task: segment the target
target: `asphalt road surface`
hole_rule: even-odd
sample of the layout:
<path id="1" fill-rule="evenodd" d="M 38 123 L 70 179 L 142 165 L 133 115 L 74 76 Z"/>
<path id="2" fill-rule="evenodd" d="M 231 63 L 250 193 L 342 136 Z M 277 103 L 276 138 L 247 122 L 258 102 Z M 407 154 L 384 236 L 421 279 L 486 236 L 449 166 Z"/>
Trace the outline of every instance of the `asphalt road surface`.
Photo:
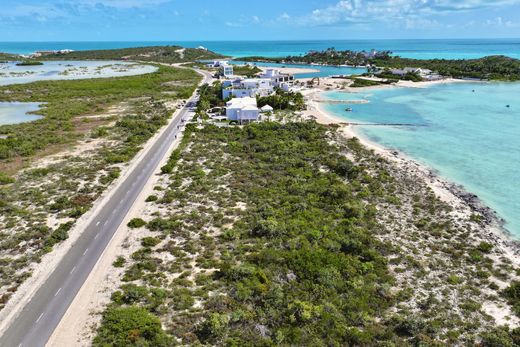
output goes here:
<path id="1" fill-rule="evenodd" d="M 167 152 L 169 147 L 180 133 L 186 120 L 192 116 L 190 109 L 197 101 L 197 96 L 192 96 L 181 111 L 177 114 L 167 129 L 156 141 L 125 180 L 119 184 L 113 195 L 82 233 L 78 240 L 64 257 L 50 276 L 11 324 L 0 339 L 0 347 L 37 347 L 45 345 L 95 265 L 147 182 Z M 204 82 L 208 82 L 211 77 L 208 73 L 204 73 Z"/>

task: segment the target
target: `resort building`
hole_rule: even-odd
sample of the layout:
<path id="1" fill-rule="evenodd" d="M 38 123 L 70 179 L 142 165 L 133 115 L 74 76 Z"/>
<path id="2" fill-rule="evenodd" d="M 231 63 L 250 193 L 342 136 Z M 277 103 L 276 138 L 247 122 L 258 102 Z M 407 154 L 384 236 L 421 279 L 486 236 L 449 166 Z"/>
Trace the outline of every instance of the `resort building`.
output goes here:
<path id="1" fill-rule="evenodd" d="M 390 72 L 395 75 L 403 76 L 409 73 L 413 73 L 418 75 L 422 77 L 424 77 L 432 74 L 432 70 L 418 68 L 414 68 L 406 67 L 408 68 L 400 69 L 391 69 Z"/>
<path id="2" fill-rule="evenodd" d="M 219 68 L 223 65 L 229 65 L 227 60 L 215 60 L 205 65 L 208 67 L 211 68 Z"/>
<path id="3" fill-rule="evenodd" d="M 444 77 L 441 75 L 432 71 L 433 70 L 418 68 L 414 68 L 406 67 L 408 68 L 400 69 L 391 69 L 390 72 L 395 75 L 404 76 L 409 73 L 413 73 L 416 74 L 425 80 L 430 81 L 442 80 Z"/>
<path id="4" fill-rule="evenodd" d="M 259 120 L 260 115 L 260 111 L 257 106 L 256 98 L 248 97 L 242 98 L 236 98 L 232 99 L 226 103 L 226 115 L 228 120 L 232 121 L 236 121 L 241 124 L 255 121 Z"/>
<path id="5" fill-rule="evenodd" d="M 228 78 L 233 76 L 234 74 L 234 70 L 232 65 L 226 64 L 224 64 L 220 66 L 220 74 L 225 77 Z"/>
<path id="6" fill-rule="evenodd" d="M 238 98 L 250 97 L 263 96 L 267 96 L 271 94 L 274 90 L 274 86 L 271 79 L 261 78 L 236 78 L 238 79 L 224 81 L 222 85 L 222 95 L 223 99 L 228 99 L 229 97 Z"/>
<path id="7" fill-rule="evenodd" d="M 266 69 L 265 72 L 260 75 L 260 78 L 265 79 L 270 79 L 274 87 L 283 89 L 287 92 L 292 85 L 294 81 L 294 76 L 289 74 L 284 74 L 279 71 L 281 70 L 273 69 Z"/>

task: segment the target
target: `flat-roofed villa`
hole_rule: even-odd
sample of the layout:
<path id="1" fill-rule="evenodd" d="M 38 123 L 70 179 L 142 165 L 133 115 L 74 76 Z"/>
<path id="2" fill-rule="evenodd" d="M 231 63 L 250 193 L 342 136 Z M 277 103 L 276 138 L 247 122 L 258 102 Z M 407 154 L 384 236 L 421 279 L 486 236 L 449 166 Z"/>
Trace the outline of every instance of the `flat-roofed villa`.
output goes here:
<path id="1" fill-rule="evenodd" d="M 222 83 L 222 95 L 223 99 L 228 99 L 229 97 L 238 98 L 250 97 L 263 96 L 267 96 L 271 94 L 274 90 L 274 86 L 271 79 L 263 78 L 239 78 L 232 80 L 227 80 Z"/>
<path id="2" fill-rule="evenodd" d="M 294 82 L 294 76 L 290 74 L 281 73 L 279 69 L 270 69 L 272 68 L 264 70 L 266 71 L 260 75 L 260 78 L 265 79 L 270 79 L 274 87 L 281 88 L 287 92 Z"/>
<path id="3" fill-rule="evenodd" d="M 248 122 L 258 121 L 260 116 L 260 111 L 257 106 L 257 102 L 256 98 L 250 97 L 245 97 L 241 98 L 234 98 L 226 103 L 226 115 L 228 120 L 238 122 L 239 124 L 250 123 Z"/>

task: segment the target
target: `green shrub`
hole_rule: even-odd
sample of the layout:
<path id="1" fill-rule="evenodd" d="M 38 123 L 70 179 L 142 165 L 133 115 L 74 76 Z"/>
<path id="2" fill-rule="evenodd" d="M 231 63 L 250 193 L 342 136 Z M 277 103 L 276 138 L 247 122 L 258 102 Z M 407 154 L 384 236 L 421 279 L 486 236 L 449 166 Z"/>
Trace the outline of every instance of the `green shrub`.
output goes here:
<path id="1" fill-rule="evenodd" d="M 114 261 L 112 265 L 115 267 L 120 268 L 122 268 L 126 262 L 125 258 L 122 256 L 118 256 L 118 258 Z"/>
<path id="2" fill-rule="evenodd" d="M 15 182 L 15 179 L 12 177 L 2 172 L 0 172 L 0 185 L 5 185 L 10 184 Z"/>
<path id="3" fill-rule="evenodd" d="M 44 241 L 44 246 L 47 251 L 52 250 L 52 247 L 56 244 L 65 240 L 69 237 L 68 233 L 74 224 L 74 222 L 69 222 L 67 223 L 62 224 Z"/>
<path id="4" fill-rule="evenodd" d="M 154 202 L 158 200 L 158 197 L 155 195 L 151 195 L 147 197 L 145 201 L 148 202 Z"/>
<path id="5" fill-rule="evenodd" d="M 135 228 L 140 228 L 146 225 L 147 224 L 143 219 L 139 218 L 133 218 L 132 220 L 128 222 L 127 226 L 130 228 L 134 229 Z"/>
<path id="6" fill-rule="evenodd" d="M 489 253 L 493 249 L 493 245 L 489 243 L 485 242 L 481 242 L 477 248 L 482 252 L 485 253 Z"/>
<path id="7" fill-rule="evenodd" d="M 210 313 L 209 315 L 197 329 L 197 335 L 201 341 L 208 342 L 213 342 L 217 341 L 225 335 L 228 329 L 229 320 L 228 316 L 224 314 L 214 313 Z"/>
<path id="8" fill-rule="evenodd" d="M 506 298 L 508 302 L 513 308 L 513 310 L 518 317 L 520 317 L 520 281 L 513 281 L 508 288 L 505 289 L 502 293 L 502 295 Z"/>
<path id="9" fill-rule="evenodd" d="M 161 242 L 161 240 L 155 237 L 146 237 L 141 240 L 141 245 L 144 247 L 153 247 L 157 245 Z"/>
<path id="10" fill-rule="evenodd" d="M 160 320 L 145 309 L 133 306 L 116 308 L 112 307 L 108 308 L 103 315 L 101 327 L 98 329 L 98 333 L 93 342 L 93 346 L 100 347 L 110 346 L 119 347 L 133 346 L 146 347 L 163 347 L 171 346 L 172 340 L 162 329 Z"/>

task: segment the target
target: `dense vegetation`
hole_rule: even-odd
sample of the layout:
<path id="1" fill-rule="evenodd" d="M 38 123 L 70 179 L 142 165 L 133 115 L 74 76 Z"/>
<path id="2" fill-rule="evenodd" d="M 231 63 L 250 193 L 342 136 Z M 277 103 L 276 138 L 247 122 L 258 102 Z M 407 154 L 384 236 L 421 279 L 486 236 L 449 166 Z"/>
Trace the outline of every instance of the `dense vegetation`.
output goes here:
<path id="1" fill-rule="evenodd" d="M 16 64 L 18 66 L 38 66 L 43 65 L 43 63 L 38 61 L 23 61 Z"/>
<path id="2" fill-rule="evenodd" d="M 43 255 L 52 251 L 55 245 L 67 239 L 75 221 L 88 211 L 103 192 L 120 174 L 124 166 L 161 127 L 165 125 L 171 116 L 174 105 L 167 107 L 174 99 L 190 97 L 201 77 L 191 70 L 160 67 L 156 73 L 138 76 L 104 79 L 43 82 L 1 87 L 0 97 L 4 100 L 15 100 L 47 102 L 42 112 L 44 118 L 35 122 L 0 127 L 0 132 L 7 134 L 7 139 L 0 139 L 3 157 L 0 163 L 0 310 L 31 273 L 31 266 L 41 261 Z M 26 160 L 36 161 L 30 169 L 20 170 Z M 60 155 L 46 156 L 58 151 Z M 73 150 L 67 146 L 78 145 Z M 37 157 L 46 157 L 40 161 Z"/>
<path id="3" fill-rule="evenodd" d="M 15 61 L 20 60 L 21 57 L 17 55 L 6 53 L 0 53 L 0 63 L 3 62 L 11 61 Z"/>
<path id="4" fill-rule="evenodd" d="M 206 84 L 202 85 L 199 89 L 199 100 L 196 111 L 198 115 L 205 115 L 206 111 L 212 108 L 225 106 L 225 102 L 222 98 L 222 84 L 218 81 L 210 85 Z"/>
<path id="5" fill-rule="evenodd" d="M 172 93 L 170 97 L 186 98 L 194 91 L 194 81 L 198 80 L 198 76 L 194 71 L 183 69 L 176 69 L 160 66 L 157 72 L 144 75 L 118 78 L 65 81 L 44 81 L 32 83 L 0 87 L 0 101 L 39 102 L 45 103 L 37 113 L 43 115 L 42 119 L 27 123 L 0 126 L 0 133 L 8 137 L 0 139 L 0 172 L 1 164 L 18 157 L 29 157 L 53 145 L 62 145 L 70 142 L 77 138 L 79 128 L 85 127 L 86 123 L 79 122 L 74 118 L 81 115 L 92 115 L 106 110 L 108 106 L 128 99 L 140 97 L 164 97 L 166 93 Z"/>
<path id="6" fill-rule="evenodd" d="M 491 56 L 478 59 L 458 60 L 436 59 L 427 60 L 402 58 L 398 56 L 393 56 L 388 52 L 380 52 L 375 57 L 367 56 L 362 52 L 344 51 L 338 51 L 332 48 L 321 52 L 311 52 L 303 56 L 292 56 L 281 58 L 249 57 L 239 59 L 245 61 L 259 61 L 291 63 L 300 63 L 309 64 L 314 63 L 330 65 L 369 65 L 376 66 L 380 68 L 399 68 L 412 67 L 429 69 L 444 76 L 456 78 L 470 78 L 492 80 L 506 80 L 513 81 L 520 80 L 520 60 L 502 56 Z"/>
<path id="7" fill-rule="evenodd" d="M 334 65 L 338 66 L 341 65 L 364 66 L 368 64 L 370 60 L 369 56 L 367 52 L 359 52 L 347 50 L 343 51 L 339 51 L 333 48 L 322 51 L 312 51 L 304 55 L 297 56 L 277 57 L 272 58 L 260 57 L 250 57 L 240 58 L 241 61 L 252 62 L 270 62 L 290 64 L 312 64 L 314 63 L 328 65 Z M 391 52 L 385 51 L 376 53 L 378 57 L 386 57 L 390 56 Z"/>
<path id="8" fill-rule="evenodd" d="M 136 307 L 130 307 L 126 308 L 112 308 L 106 311 L 103 317 L 103 329 L 99 330 L 99 335 L 94 341 L 93 346 L 123 346 L 133 345 L 143 347 L 166 347 L 171 346 L 171 339 L 162 331 L 160 320 L 144 309 Z"/>
<path id="9" fill-rule="evenodd" d="M 156 204 L 174 206 L 178 203 L 185 207 L 180 215 L 158 216 L 147 224 L 148 229 L 159 233 L 154 242 L 131 255 L 137 262 L 129 267 L 124 277 L 125 285 L 113 295 L 114 307 L 131 308 L 134 304 L 146 308 L 152 313 L 161 315 L 171 310 L 179 310 L 173 317 L 171 334 L 182 338 L 185 344 L 195 344 L 197 340 L 205 344 L 250 345 L 288 344 L 298 345 L 321 344 L 367 344 L 382 339 L 398 338 L 375 321 L 394 300 L 388 289 L 393 280 L 386 271 L 385 248 L 370 235 L 370 230 L 377 228 L 374 208 L 357 195 L 365 178 L 356 167 L 327 143 L 326 128 L 312 123 L 291 123 L 283 126 L 275 123 L 263 123 L 242 128 L 190 127 L 183 152 L 171 157 L 177 170 L 172 177 L 175 182 Z M 188 264 L 186 256 L 195 252 L 201 255 L 196 261 L 198 267 L 217 270 L 196 275 L 196 287 L 183 275 L 171 282 L 167 281 L 169 271 L 182 272 Z M 122 320 L 117 325 L 102 323 L 97 340 L 101 345 L 114 341 L 126 322 Z M 225 195 L 227 199 L 241 199 L 249 207 L 235 218 L 230 210 L 238 201 L 223 201 L 222 191 L 216 187 L 222 178 L 228 179 L 230 192 Z M 205 195 L 204 200 L 220 197 L 213 209 L 196 212 L 186 205 L 201 199 L 195 195 L 197 191 Z M 164 262 L 153 256 L 152 247 L 175 255 L 177 262 Z M 175 245 L 172 240 L 193 232 L 199 233 L 201 239 Z M 206 222 L 218 222 L 222 229 L 217 235 L 210 236 Z M 192 163 L 192 159 L 205 161 L 210 171 L 208 175 Z M 205 302 L 203 311 L 185 312 L 201 299 Z M 184 178 L 193 181 L 182 192 L 177 187 Z M 231 226 L 221 227 L 231 221 Z"/>
<path id="10" fill-rule="evenodd" d="M 378 58 L 371 61 L 371 63 L 379 67 L 396 68 L 413 67 L 430 69 L 437 72 L 441 75 L 457 78 L 468 78 L 498 80 L 509 80 L 511 81 L 520 80 L 520 60 L 502 56 L 491 56 L 478 59 L 460 60 L 433 59 L 429 60 L 410 59 L 398 57 L 392 57 Z"/>
<path id="11" fill-rule="evenodd" d="M 274 94 L 268 96 L 262 97 L 257 97 L 257 106 L 260 108 L 266 105 L 272 106 L 274 110 L 281 110 L 300 111 L 306 109 L 306 105 L 305 100 L 302 94 L 298 92 L 287 92 L 283 90 L 278 88 Z"/>
<path id="12" fill-rule="evenodd" d="M 354 78 L 353 81 L 354 82 L 350 84 L 349 87 L 356 88 L 368 87 L 372 86 L 376 86 L 381 84 L 380 82 L 366 79 L 360 78 Z"/>
<path id="13" fill-rule="evenodd" d="M 412 72 L 407 72 L 406 74 L 402 75 L 393 74 L 390 70 L 386 69 L 377 74 L 377 77 L 383 78 L 392 81 L 404 80 L 406 81 L 419 82 L 423 81 L 422 77 L 416 73 Z"/>
<path id="14" fill-rule="evenodd" d="M 76 51 L 69 53 L 58 53 L 43 56 L 41 59 L 56 60 L 133 60 L 172 64 L 173 63 L 190 62 L 198 60 L 215 59 L 222 58 L 222 55 L 209 51 L 201 49 L 185 48 L 178 46 L 153 46 L 149 47 L 127 48 L 120 49 L 81 51 Z"/>
<path id="15" fill-rule="evenodd" d="M 312 122 L 278 124 L 269 122 L 242 127 L 190 126 L 180 146 L 163 169 L 164 174 L 142 216 L 147 225 L 128 234 L 140 246 L 119 257 L 116 266 L 126 266 L 122 276 L 123 285 L 112 296 L 112 303 L 106 310 L 143 308 L 161 319 L 165 333 L 180 345 L 259 346 L 447 346 L 457 345 L 514 346 L 519 340 L 519 331 L 500 328 L 483 312 L 481 304 L 489 301 L 500 304 L 495 277 L 506 282 L 514 269 L 507 261 L 489 259 L 494 250 L 493 244 L 473 241 L 475 222 L 462 223 L 450 218 L 450 209 L 412 176 L 395 178 L 388 163 L 364 148 L 354 139 L 340 143 L 334 127 L 325 127 Z M 98 330 L 97 344 L 111 344 L 124 331 L 141 331 L 137 323 L 127 324 L 128 320 L 105 321 Z M 507 291 L 508 298 L 518 299 L 517 288 Z M 126 345 L 147 345 L 148 340 L 135 343 L 127 338 Z"/>

